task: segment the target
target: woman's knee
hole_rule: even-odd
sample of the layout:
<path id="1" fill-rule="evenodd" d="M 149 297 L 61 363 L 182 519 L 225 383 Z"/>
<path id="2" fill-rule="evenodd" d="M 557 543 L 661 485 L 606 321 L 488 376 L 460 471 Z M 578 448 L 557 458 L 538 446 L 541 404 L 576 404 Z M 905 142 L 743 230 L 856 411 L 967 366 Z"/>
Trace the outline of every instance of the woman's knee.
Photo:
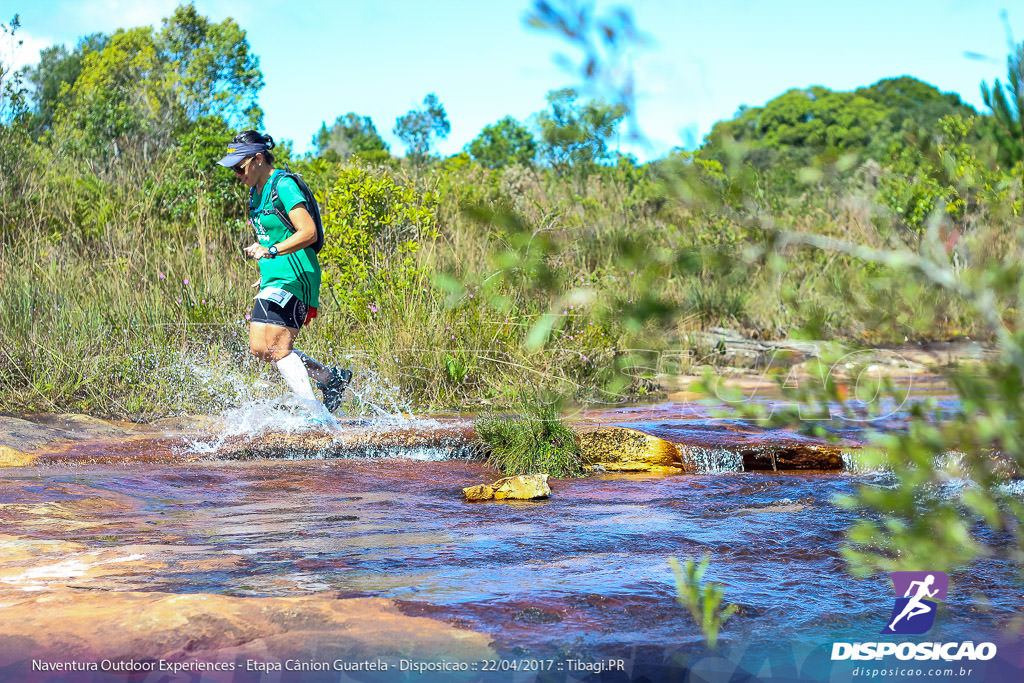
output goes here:
<path id="1" fill-rule="evenodd" d="M 263 344 L 258 344 L 250 343 L 250 353 L 257 358 L 266 362 L 275 362 L 281 360 L 291 352 L 291 348 L 285 345 Z"/>
<path id="2" fill-rule="evenodd" d="M 249 350 L 252 355 L 258 359 L 268 362 L 271 361 L 269 350 L 264 345 L 251 342 Z"/>

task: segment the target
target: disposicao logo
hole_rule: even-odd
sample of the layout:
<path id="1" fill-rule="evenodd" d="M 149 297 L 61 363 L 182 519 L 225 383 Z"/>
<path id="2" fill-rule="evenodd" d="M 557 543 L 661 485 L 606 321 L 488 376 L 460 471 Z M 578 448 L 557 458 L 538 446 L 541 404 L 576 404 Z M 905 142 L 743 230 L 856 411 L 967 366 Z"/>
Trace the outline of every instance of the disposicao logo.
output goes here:
<path id="1" fill-rule="evenodd" d="M 921 635 L 929 631 L 934 625 L 938 602 L 946 600 L 949 584 L 948 576 L 943 572 L 932 571 L 928 572 L 891 572 L 891 576 L 896 596 L 891 615 L 881 633 L 887 635 Z M 998 653 L 994 643 L 966 641 L 962 642 L 839 642 L 833 643 L 831 660 L 879 660 L 889 656 L 902 660 L 984 661 L 992 659 Z"/>
<path id="2" fill-rule="evenodd" d="M 921 635 L 930 630 L 934 623 L 937 607 L 937 601 L 944 601 L 947 595 L 949 580 L 947 574 L 940 572 L 915 572 L 906 571 L 889 573 L 897 596 L 888 625 L 880 632 L 884 634 Z"/>

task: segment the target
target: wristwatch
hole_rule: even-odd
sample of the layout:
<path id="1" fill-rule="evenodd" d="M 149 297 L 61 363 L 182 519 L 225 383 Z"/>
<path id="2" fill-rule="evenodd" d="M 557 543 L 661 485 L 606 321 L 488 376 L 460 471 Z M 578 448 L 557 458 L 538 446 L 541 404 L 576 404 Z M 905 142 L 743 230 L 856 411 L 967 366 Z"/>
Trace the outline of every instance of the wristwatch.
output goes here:
<path id="1" fill-rule="evenodd" d="M 271 245 L 268 249 L 268 258 L 275 258 L 278 253 L 278 249 L 277 245 Z"/>

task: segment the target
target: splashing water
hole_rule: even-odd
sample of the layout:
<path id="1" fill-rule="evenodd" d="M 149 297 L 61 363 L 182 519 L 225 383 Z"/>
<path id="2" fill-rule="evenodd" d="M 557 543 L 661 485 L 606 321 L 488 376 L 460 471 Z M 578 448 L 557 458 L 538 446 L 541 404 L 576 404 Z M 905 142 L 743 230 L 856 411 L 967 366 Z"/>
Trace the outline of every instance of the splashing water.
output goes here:
<path id="1" fill-rule="evenodd" d="M 346 391 L 346 399 L 337 418 L 328 413 L 321 403 L 310 404 L 289 392 L 276 373 L 265 368 L 254 378 L 238 370 L 192 362 L 189 371 L 193 386 L 200 385 L 206 393 L 217 395 L 217 404 L 223 405 L 207 432 L 184 442 L 180 452 L 208 455 L 221 451 L 229 442 L 239 439 L 257 439 L 264 434 L 292 435 L 305 433 L 335 437 L 330 443 L 339 442 L 344 434 L 356 430 L 364 434 L 384 434 L 397 430 L 414 430 L 421 433 L 453 428 L 450 423 L 415 417 L 411 405 L 403 396 L 400 388 L 383 376 L 370 363 L 360 368 L 351 355 L 345 358 L 355 377 Z M 399 457 L 431 461 L 452 458 L 452 448 L 431 448 L 379 449 L 368 449 L 362 457 Z"/>

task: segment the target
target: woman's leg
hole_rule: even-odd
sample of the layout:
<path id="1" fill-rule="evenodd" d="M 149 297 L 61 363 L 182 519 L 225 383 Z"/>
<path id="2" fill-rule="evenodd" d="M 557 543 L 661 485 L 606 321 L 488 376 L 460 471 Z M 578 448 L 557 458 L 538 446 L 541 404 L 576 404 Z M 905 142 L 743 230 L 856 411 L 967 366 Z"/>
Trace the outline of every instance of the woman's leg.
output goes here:
<path id="1" fill-rule="evenodd" d="M 309 385 L 309 378 L 315 379 L 323 394 L 323 403 L 329 412 L 335 412 L 341 404 L 342 393 L 352 380 L 351 370 L 327 367 L 303 353 L 294 349 L 294 341 L 306 315 L 306 305 L 295 299 L 290 306 L 283 307 L 257 300 L 254 305 L 250 327 L 250 347 L 253 354 L 268 362 L 274 362 L 293 391 L 302 398 L 316 400 Z"/>
<path id="2" fill-rule="evenodd" d="M 294 351 L 300 358 L 309 376 L 319 383 L 324 384 L 330 382 L 333 377 L 330 369 L 315 359 L 296 349 Z"/>
<path id="3" fill-rule="evenodd" d="M 297 329 L 262 323 L 250 323 L 250 349 L 253 354 L 265 361 L 274 363 L 293 392 L 301 398 L 319 403 L 313 392 L 306 369 L 299 355 L 294 352 L 293 347 L 294 341 L 298 333 Z"/>

